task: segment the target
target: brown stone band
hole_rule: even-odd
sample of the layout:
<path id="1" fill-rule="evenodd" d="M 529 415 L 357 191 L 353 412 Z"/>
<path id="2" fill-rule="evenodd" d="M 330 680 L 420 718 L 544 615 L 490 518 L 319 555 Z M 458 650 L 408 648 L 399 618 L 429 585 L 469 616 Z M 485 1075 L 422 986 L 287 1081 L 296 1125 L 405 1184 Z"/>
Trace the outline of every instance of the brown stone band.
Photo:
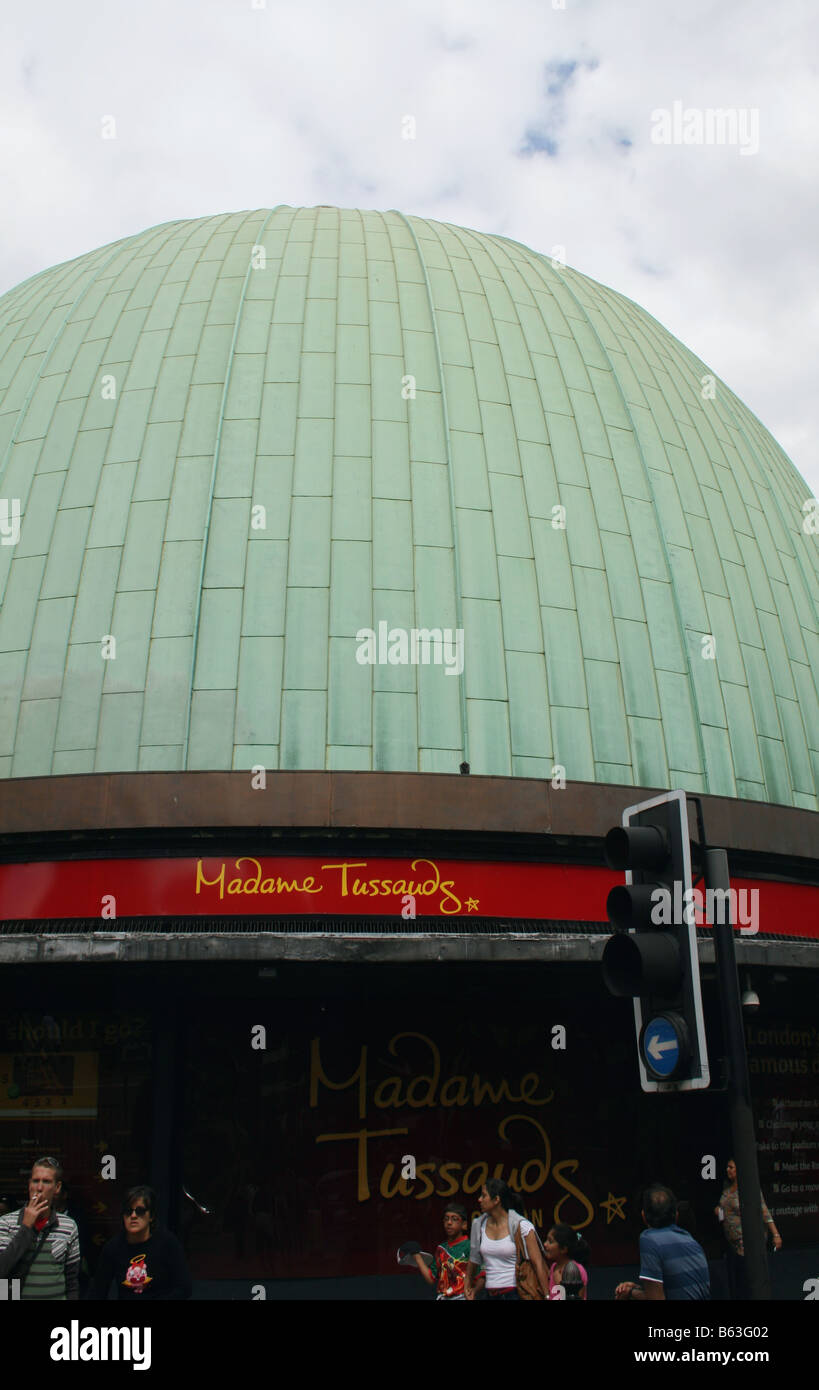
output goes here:
<path id="1" fill-rule="evenodd" d="M 72 836 L 75 850 L 100 836 L 110 844 L 138 832 L 173 833 L 175 839 L 204 830 L 211 833 L 313 831 L 317 837 L 335 831 L 367 833 L 523 837 L 549 854 L 572 848 L 572 842 L 599 840 L 618 822 L 624 807 L 659 793 L 657 789 L 575 782 L 558 791 L 547 781 L 501 777 L 419 773 L 268 771 L 266 789 L 253 790 L 250 771 L 204 771 L 91 774 L 0 780 L 0 847 L 5 858 L 27 857 L 24 849 Z M 819 812 L 715 796 L 701 796 L 708 843 L 748 855 L 783 856 L 805 877 L 819 881 Z"/>

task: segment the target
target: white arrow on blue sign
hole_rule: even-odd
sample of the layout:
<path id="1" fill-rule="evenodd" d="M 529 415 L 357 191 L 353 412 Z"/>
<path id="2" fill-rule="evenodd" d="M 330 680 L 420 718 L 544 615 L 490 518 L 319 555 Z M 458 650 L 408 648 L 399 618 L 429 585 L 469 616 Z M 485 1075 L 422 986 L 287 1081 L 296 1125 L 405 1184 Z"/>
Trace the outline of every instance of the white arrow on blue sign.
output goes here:
<path id="1" fill-rule="evenodd" d="M 668 1018 L 656 1017 L 646 1025 L 643 1035 L 643 1050 L 645 1063 L 656 1076 L 670 1077 L 677 1066 L 680 1057 L 681 1041 L 676 1030 Z"/>

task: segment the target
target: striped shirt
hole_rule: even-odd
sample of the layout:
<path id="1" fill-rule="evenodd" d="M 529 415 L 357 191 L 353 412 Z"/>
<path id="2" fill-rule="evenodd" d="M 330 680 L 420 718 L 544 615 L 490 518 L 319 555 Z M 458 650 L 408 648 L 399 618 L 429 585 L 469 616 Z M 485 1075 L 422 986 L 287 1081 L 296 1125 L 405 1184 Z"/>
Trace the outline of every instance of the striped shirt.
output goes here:
<path id="1" fill-rule="evenodd" d="M 59 1301 L 78 1298 L 78 1279 L 80 1256 L 77 1224 L 69 1217 L 52 1211 L 45 1233 L 22 1225 L 22 1210 L 0 1217 L 0 1278 L 22 1278 L 20 1300 Z M 31 1253 L 36 1250 L 35 1258 L 30 1262 Z"/>
<path id="2" fill-rule="evenodd" d="M 710 1281 L 708 1265 L 703 1249 L 685 1229 L 674 1225 L 644 1230 L 639 1237 L 640 1265 L 639 1278 L 662 1283 L 666 1301 L 710 1300 Z"/>

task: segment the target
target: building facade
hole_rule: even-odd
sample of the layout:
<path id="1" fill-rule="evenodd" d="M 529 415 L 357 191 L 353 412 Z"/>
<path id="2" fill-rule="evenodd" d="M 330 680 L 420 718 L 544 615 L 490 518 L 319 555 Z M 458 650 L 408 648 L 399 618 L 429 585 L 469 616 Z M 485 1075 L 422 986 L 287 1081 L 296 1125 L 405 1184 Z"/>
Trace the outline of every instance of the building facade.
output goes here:
<path id="1" fill-rule="evenodd" d="M 511 1178 L 544 1230 L 558 1219 L 583 1229 L 602 1270 L 630 1262 L 637 1244 L 640 1185 L 657 1176 L 676 1187 L 711 1254 L 720 1252 L 713 1210 L 729 1141 L 722 1093 L 642 1096 L 630 1008 L 604 991 L 598 962 L 607 932 L 602 838 L 628 805 L 667 788 L 700 797 L 708 843 L 727 848 L 733 883 L 756 909 L 736 943 L 742 981 L 761 1001 L 746 1025 L 765 1193 L 793 1258 L 819 1245 L 819 1035 L 814 1023 L 819 880 L 819 550 L 804 482 L 763 426 L 707 368 L 636 304 L 515 242 L 401 214 L 282 207 L 159 226 L 36 276 L 0 299 L 0 768 L 0 953 L 16 1004 L 5 1009 L 0 1085 L 2 1188 L 15 1190 L 34 1151 L 57 1149 L 88 1219 L 89 1261 L 116 1221 L 115 1191 L 150 1174 L 185 1241 L 199 1287 L 243 1289 L 252 1280 L 307 1296 L 315 1280 L 344 1279 L 361 1291 L 410 1289 L 394 1253 L 404 1239 L 432 1240 L 447 1197 L 472 1207 L 487 1174 Z M 710 1047 L 721 1050 L 712 941 L 699 933 Z"/>

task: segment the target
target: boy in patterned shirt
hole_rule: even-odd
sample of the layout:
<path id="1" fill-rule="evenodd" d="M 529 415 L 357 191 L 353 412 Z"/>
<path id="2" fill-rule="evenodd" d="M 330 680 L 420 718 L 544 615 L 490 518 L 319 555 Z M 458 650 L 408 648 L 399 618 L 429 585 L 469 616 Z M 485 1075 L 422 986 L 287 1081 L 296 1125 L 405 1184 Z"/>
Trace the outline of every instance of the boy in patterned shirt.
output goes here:
<path id="1" fill-rule="evenodd" d="M 470 1249 L 468 1229 L 468 1214 L 464 1206 L 457 1204 L 451 1204 L 446 1207 L 443 1219 L 445 1240 L 436 1247 L 433 1264 L 430 1270 L 420 1253 L 415 1255 L 415 1262 L 424 1280 L 430 1285 L 437 1285 L 437 1301 L 464 1300 L 464 1284 Z"/>

